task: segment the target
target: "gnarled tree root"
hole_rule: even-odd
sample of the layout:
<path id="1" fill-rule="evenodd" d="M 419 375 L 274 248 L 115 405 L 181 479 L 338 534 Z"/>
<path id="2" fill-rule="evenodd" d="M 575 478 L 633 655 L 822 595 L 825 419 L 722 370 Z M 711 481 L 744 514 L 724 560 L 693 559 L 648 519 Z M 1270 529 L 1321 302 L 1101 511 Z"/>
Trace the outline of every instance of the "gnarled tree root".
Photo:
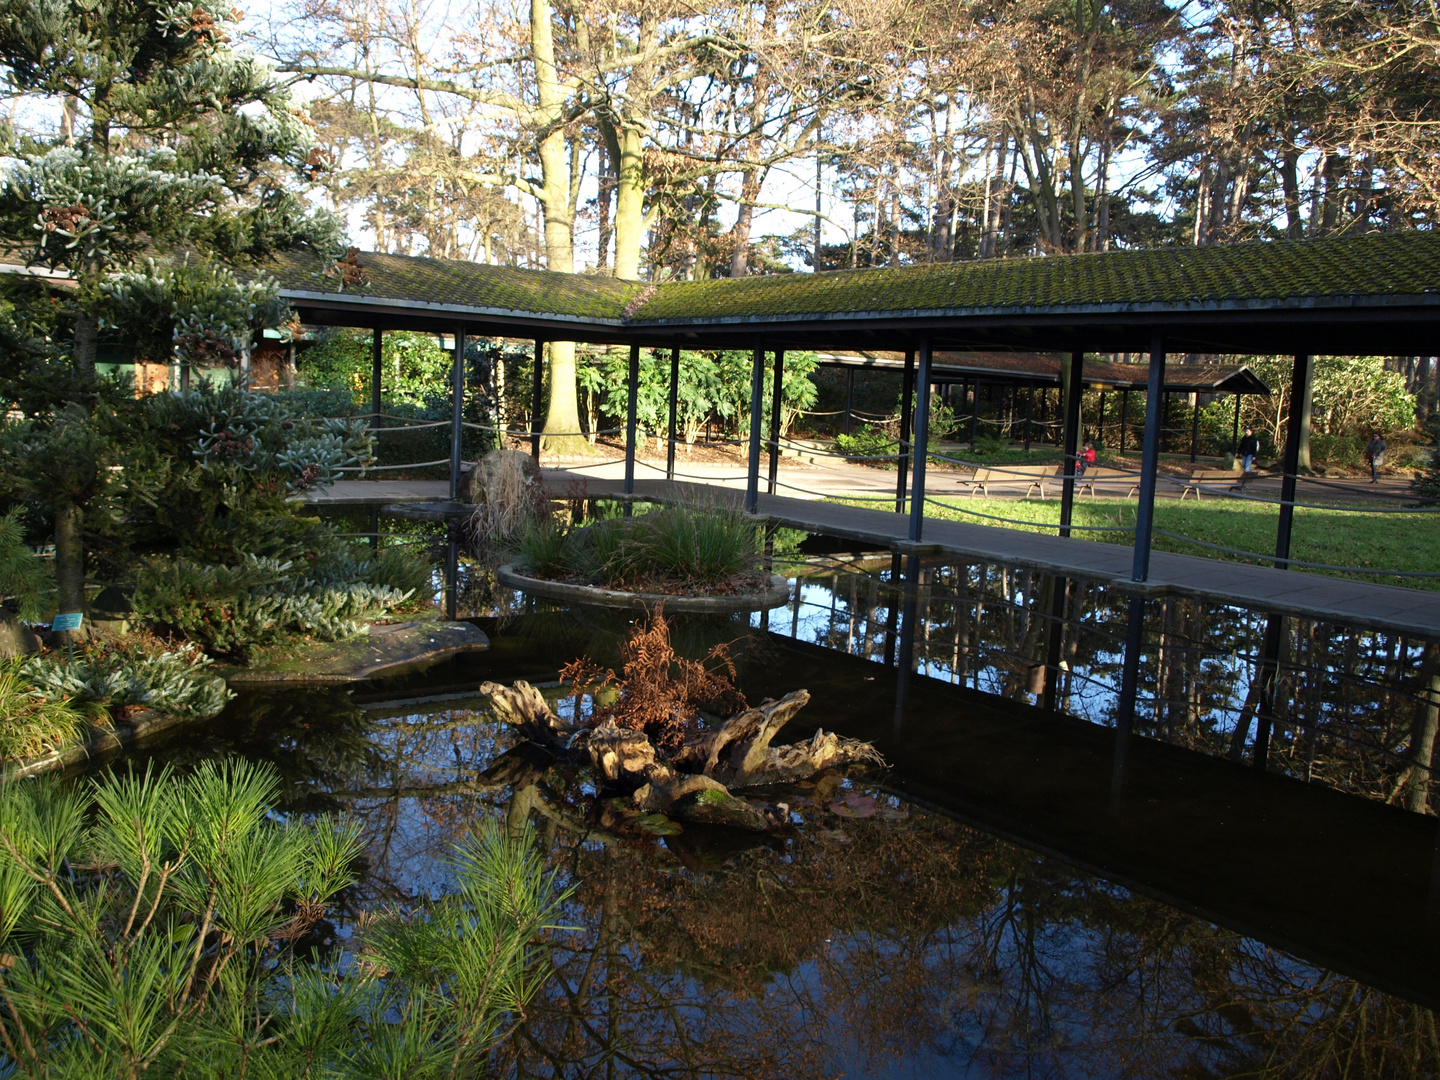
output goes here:
<path id="1" fill-rule="evenodd" d="M 802 780 L 826 769 L 856 764 L 884 765 L 882 757 L 870 744 L 819 731 L 808 741 L 772 747 L 773 738 L 809 701 L 808 690 L 797 690 L 776 701 L 770 699 L 725 721 L 718 729 L 682 747 L 669 762 L 657 760 L 656 751 L 644 733 L 607 723 L 593 729 L 576 728 L 556 717 L 538 691 L 522 680 L 510 689 L 488 681 L 478 688 L 491 699 L 498 716 L 526 737 L 567 758 L 587 758 L 605 786 L 633 789 L 633 804 L 642 812 L 661 813 L 684 820 L 767 832 L 784 826 L 789 818 L 786 804 L 761 803 L 734 796 L 731 789 L 753 789 Z"/>

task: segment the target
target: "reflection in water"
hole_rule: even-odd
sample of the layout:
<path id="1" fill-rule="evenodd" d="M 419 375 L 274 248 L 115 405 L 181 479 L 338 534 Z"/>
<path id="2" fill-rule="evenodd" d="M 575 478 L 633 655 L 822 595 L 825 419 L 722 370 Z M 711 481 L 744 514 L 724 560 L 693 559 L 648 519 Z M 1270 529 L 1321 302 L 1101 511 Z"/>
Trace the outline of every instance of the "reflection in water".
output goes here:
<path id="1" fill-rule="evenodd" d="M 604 809 L 580 776 L 540 755 L 514 751 L 510 732 L 462 701 L 428 710 L 385 702 L 474 682 L 465 670 L 444 670 L 366 695 L 322 694 L 246 698 L 200 736 L 162 751 L 171 762 L 233 752 L 277 763 L 284 779 L 283 809 L 296 814 L 330 810 L 362 821 L 366 843 L 364 878 L 349 901 L 352 912 L 380 903 L 412 904 L 447 888 L 443 859 L 453 842 L 485 815 L 531 830 L 565 880 L 579 886 L 566 915 L 577 929 L 554 940 L 554 978 L 493 1063 L 496 1074 L 518 1076 L 1236 1076 L 1423 1075 L 1440 1065 L 1432 1013 L 1041 855 L 877 790 L 879 810 L 869 817 L 841 817 L 829 809 L 840 781 L 829 777 L 792 795 L 796 826 L 789 835 L 764 839 L 696 828 L 658 842 L 619 837 L 606 830 Z M 571 617 L 560 654 L 603 642 L 605 619 Z M 497 655 L 520 647 L 497 635 Z"/>
<path id="2" fill-rule="evenodd" d="M 792 605 L 768 614 L 768 631 L 1008 699 L 1030 702 L 1107 726 L 1424 811 L 1429 808 L 1429 759 L 1440 731 L 1440 645 L 1397 635 L 1262 613 L 1175 596 L 1140 598 L 1099 583 L 1001 565 L 926 562 L 904 572 L 888 557 L 830 557 L 776 564 L 792 577 Z M 893 661 L 891 646 L 898 620 L 902 657 Z"/>

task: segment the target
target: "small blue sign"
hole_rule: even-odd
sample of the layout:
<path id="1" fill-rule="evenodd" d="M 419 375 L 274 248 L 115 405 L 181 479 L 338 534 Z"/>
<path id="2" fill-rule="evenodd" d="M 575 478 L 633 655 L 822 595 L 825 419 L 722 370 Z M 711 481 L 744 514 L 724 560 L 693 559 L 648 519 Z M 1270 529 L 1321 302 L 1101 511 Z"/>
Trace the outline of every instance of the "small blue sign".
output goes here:
<path id="1" fill-rule="evenodd" d="M 66 632 L 77 631 L 81 629 L 84 616 L 82 612 L 57 614 L 52 621 L 52 631 L 57 632 L 65 631 Z"/>

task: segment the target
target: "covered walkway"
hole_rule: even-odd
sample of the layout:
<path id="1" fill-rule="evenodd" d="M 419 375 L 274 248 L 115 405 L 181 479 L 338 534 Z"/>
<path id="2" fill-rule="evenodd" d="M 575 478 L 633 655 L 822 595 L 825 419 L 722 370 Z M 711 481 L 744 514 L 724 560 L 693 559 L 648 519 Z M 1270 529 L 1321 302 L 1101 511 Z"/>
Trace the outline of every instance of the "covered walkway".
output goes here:
<path id="1" fill-rule="evenodd" d="M 453 334 L 451 496 L 460 482 L 466 335 L 530 338 L 539 356 L 545 341 L 581 341 L 629 346 L 627 449 L 621 493 L 636 493 L 637 400 L 642 347 L 670 350 L 669 434 L 672 459 L 677 439 L 676 389 L 681 348 L 748 349 L 753 356 L 744 508 L 759 513 L 761 488 L 776 493 L 780 445 L 779 406 L 786 349 L 879 349 L 903 351 L 908 393 L 903 400 L 897 502 L 908 506 L 903 541 L 918 548 L 941 526 L 926 519 L 930 400 L 936 351 L 1061 352 L 1063 471 L 1059 536 L 1070 537 L 1086 353 L 1139 352 L 1148 356 L 1135 540 L 1126 558 L 1133 587 L 1118 724 L 1126 732 L 1133 721 L 1145 591 L 1169 561 L 1152 557 L 1162 418 L 1169 354 L 1282 354 L 1294 357 L 1272 576 L 1289 567 L 1302 417 L 1318 356 L 1429 354 L 1440 339 L 1440 233 L 1396 232 L 1366 237 L 1134 251 L 657 284 L 380 254 L 359 255 L 360 283 L 345 286 L 332 267 L 294 255 L 274 266 L 285 296 L 307 324 L 369 327 L 374 331 L 374 413 L 381 417 L 381 334 L 387 329 L 414 329 Z M 1309 578 L 1253 588 L 1256 602 L 1274 613 L 1264 639 L 1261 680 L 1272 684 L 1281 659 L 1284 594 L 1354 589 L 1356 617 L 1365 618 L 1359 596 L 1374 589 L 1376 617 L 1390 610 L 1392 588 Z M 1190 559 L 1173 573 L 1243 583 L 1251 569 Z M 1440 639 L 1440 619 L 1428 614 L 1424 594 L 1408 593 L 1422 636 Z M 538 363 L 532 415 L 544 415 Z M 772 398 L 769 434 L 761 428 L 766 389 Z M 1065 541 L 1057 539 L 1048 557 L 1066 558 Z M 1018 534 L 1006 532 L 1004 545 L 1014 554 Z M 531 447 L 539 457 L 541 434 L 536 430 Z"/>

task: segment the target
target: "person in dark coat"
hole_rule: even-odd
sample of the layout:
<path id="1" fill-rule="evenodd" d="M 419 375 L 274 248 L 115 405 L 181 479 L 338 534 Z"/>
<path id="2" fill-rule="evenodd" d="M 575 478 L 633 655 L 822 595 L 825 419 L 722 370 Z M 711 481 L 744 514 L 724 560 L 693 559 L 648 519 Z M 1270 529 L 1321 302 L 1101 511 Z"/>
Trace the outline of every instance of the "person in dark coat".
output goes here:
<path id="1" fill-rule="evenodd" d="M 1366 450 L 1366 459 L 1370 466 L 1372 477 L 1372 483 L 1378 483 L 1378 468 L 1382 465 L 1387 446 L 1386 442 L 1380 432 L 1374 432 Z"/>
<path id="2" fill-rule="evenodd" d="M 1246 427 L 1244 437 L 1239 441 L 1238 452 L 1242 462 L 1242 471 L 1249 474 L 1252 470 L 1254 461 L 1259 449 L 1259 442 L 1251 427 Z"/>

